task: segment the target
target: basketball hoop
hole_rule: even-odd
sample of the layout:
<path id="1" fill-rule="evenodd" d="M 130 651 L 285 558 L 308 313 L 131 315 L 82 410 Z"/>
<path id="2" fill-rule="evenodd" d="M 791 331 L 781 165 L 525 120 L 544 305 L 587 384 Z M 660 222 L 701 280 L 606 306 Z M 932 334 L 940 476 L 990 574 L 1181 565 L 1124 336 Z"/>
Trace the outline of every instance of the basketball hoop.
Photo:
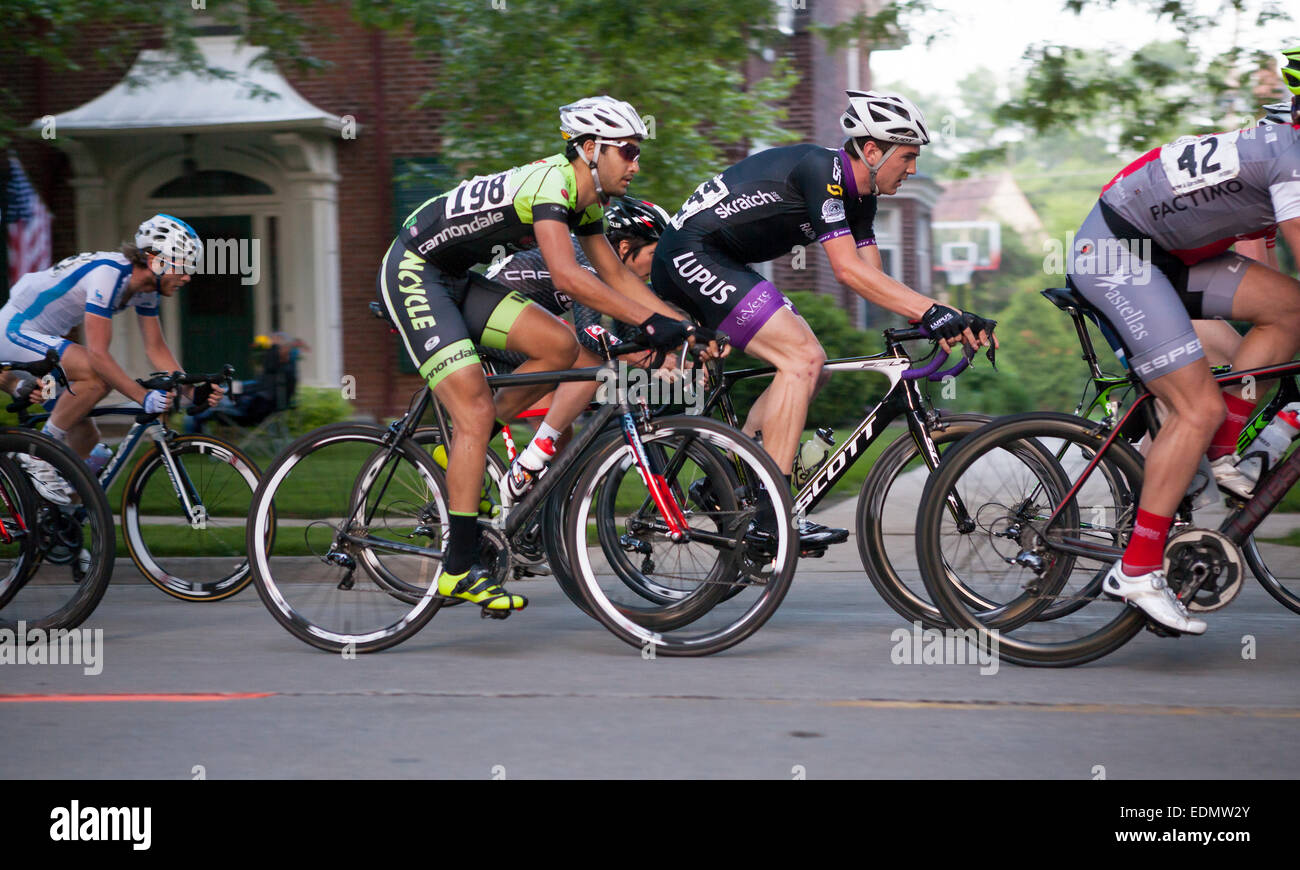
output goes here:
<path id="1" fill-rule="evenodd" d="M 971 261 L 953 261 L 942 264 L 941 268 L 945 271 L 946 282 L 949 286 L 969 284 L 976 264 Z"/>

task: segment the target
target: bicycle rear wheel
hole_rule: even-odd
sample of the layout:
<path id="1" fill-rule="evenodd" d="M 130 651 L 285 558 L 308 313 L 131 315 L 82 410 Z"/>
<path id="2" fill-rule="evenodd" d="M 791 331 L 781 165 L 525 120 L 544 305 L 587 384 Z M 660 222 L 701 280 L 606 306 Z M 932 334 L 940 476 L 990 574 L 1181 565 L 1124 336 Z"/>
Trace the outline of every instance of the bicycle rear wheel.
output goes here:
<path id="1" fill-rule="evenodd" d="M 166 448 L 178 471 L 174 482 L 162 451 L 157 446 L 140 458 L 124 484 L 121 514 L 124 540 L 135 565 L 147 579 L 165 593 L 185 601 L 206 602 L 223 600 L 240 593 L 252 580 L 245 548 L 245 527 L 254 493 L 260 480 L 260 470 L 246 454 L 227 442 L 206 435 L 187 435 L 174 438 Z M 192 515 L 178 498 L 176 486 L 181 486 L 195 507 Z M 267 534 L 274 534 L 275 524 L 272 516 Z"/>
<path id="2" fill-rule="evenodd" d="M 339 424 L 320 428 L 294 442 L 267 470 L 253 501 L 246 539 L 258 594 L 277 621 L 302 641 L 326 651 L 372 652 L 392 647 L 418 632 L 441 607 L 436 587 L 442 560 L 417 552 L 417 548 L 441 548 L 445 539 L 446 496 L 442 473 L 427 453 L 409 440 L 390 447 L 386 442 L 387 430 L 366 425 Z M 275 536 L 268 534 L 272 517 L 279 530 Z"/>
<path id="3" fill-rule="evenodd" d="M 21 622 L 26 629 L 69 629 L 80 625 L 98 605 L 110 581 L 115 557 L 115 529 L 104 492 L 80 458 L 63 444 L 31 430 L 12 430 L 0 433 L 4 496 L 0 501 L 3 522 L 10 531 L 11 541 L 0 547 L 0 628 L 17 630 Z M 22 454 L 50 464 L 73 491 L 68 504 L 58 504 L 43 497 L 14 458 Z"/>
<path id="4" fill-rule="evenodd" d="M 729 648 L 751 635 L 774 613 L 787 592 L 796 566 L 798 544 L 791 527 L 791 503 L 787 482 L 767 454 L 751 440 L 721 423 L 697 417 L 671 417 L 658 420 L 642 438 L 648 453 L 667 464 L 666 482 L 683 510 L 690 539 L 674 541 L 641 476 L 629 465 L 633 450 L 621 439 L 608 440 L 594 452 L 575 486 L 565 525 L 566 544 L 576 582 L 591 612 L 614 634 L 629 644 L 667 655 L 707 655 Z M 749 533 L 761 500 L 774 505 L 777 528 L 765 553 Z M 701 480 L 713 483 L 711 494 L 697 497 Z M 732 478 L 745 482 L 743 487 L 730 487 Z"/>
<path id="5" fill-rule="evenodd" d="M 973 631 L 982 644 L 991 644 L 1003 659 L 1022 665 L 1067 666 L 1087 662 L 1111 652 L 1131 639 L 1146 622 L 1142 612 L 1100 594 L 1098 576 L 1117 556 L 1107 554 L 1091 557 L 1068 555 L 1053 545 L 1067 538 L 1117 550 L 1123 547 L 1133 520 L 1125 498 L 1116 503 L 1115 477 L 1130 495 L 1141 491 L 1141 458 L 1123 442 L 1113 443 L 1092 475 L 1066 500 L 1105 438 L 1095 425 L 1069 415 L 1040 413 L 1004 418 L 971 435 L 949 454 L 927 484 L 918 518 L 916 549 L 926 589 L 943 614 L 957 629 Z M 954 517 L 946 497 L 955 492 L 965 507 L 966 517 Z M 1062 507 L 1051 527 L 1047 521 L 1056 506 Z"/>

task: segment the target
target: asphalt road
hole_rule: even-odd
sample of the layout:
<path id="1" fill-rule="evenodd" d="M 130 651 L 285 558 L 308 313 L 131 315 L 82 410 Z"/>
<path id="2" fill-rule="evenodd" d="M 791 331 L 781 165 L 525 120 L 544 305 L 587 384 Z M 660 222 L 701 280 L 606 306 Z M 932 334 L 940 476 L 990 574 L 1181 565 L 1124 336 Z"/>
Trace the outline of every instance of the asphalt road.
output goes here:
<path id="1" fill-rule="evenodd" d="M 1300 621 L 1251 582 L 1231 606 L 1210 616 L 1210 630 L 1203 638 L 1161 639 L 1145 631 L 1115 655 L 1068 671 L 961 665 L 894 664 L 892 632 L 902 624 L 866 581 L 852 540 L 822 560 L 805 560 L 778 615 L 746 643 L 711 659 L 645 659 L 578 611 L 548 579 L 519 584 L 532 601 L 528 610 L 503 622 L 481 620 L 467 607 L 444 610 L 415 640 L 388 652 L 348 660 L 306 647 L 277 625 L 250 588 L 234 600 L 205 606 L 171 600 L 134 578 L 128 561 L 87 626 L 103 630 L 102 672 L 89 676 L 77 665 L 0 665 L 0 710 L 7 738 L 0 742 L 0 777 L 13 778 L 463 777 L 473 779 L 555 777 L 925 777 L 1115 779 L 1158 777 L 1296 778 L 1300 772 L 1293 741 L 1300 714 Z M 1300 550 L 1278 547 L 1270 561 L 1300 574 Z M 819 515 L 822 522 L 851 521 L 851 503 Z M 1242 657 L 1246 635 L 1253 637 L 1254 659 Z"/>

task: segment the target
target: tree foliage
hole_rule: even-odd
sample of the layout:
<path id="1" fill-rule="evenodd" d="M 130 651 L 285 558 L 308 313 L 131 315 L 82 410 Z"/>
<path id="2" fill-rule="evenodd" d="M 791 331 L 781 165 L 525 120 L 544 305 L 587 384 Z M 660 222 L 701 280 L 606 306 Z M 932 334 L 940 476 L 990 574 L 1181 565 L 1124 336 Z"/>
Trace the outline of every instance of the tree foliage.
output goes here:
<path id="1" fill-rule="evenodd" d="M 1268 26 L 1283 40 L 1291 17 L 1277 0 L 1218 0 L 1210 6 L 1190 0 L 1065 0 L 1064 10 L 1082 17 L 1094 9 L 1114 7 L 1118 2 L 1146 10 L 1153 20 L 1172 22 L 1182 38 L 1171 42 L 1152 42 L 1130 53 L 1116 48 L 1084 50 L 1059 43 L 1036 44 L 1025 52 L 1030 66 L 1023 88 L 999 109 L 998 117 L 1005 122 L 1019 124 L 1037 132 L 1081 126 L 1105 130 L 1114 142 L 1126 149 L 1145 150 L 1185 133 L 1203 133 L 1246 124 L 1259 115 L 1255 73 L 1278 65 L 1278 53 L 1286 44 L 1240 45 L 1241 25 Z M 1216 54 L 1200 55 L 1193 47 L 1198 36 L 1231 33 L 1231 47 Z M 1282 99 L 1280 92 L 1269 99 Z"/>
<path id="2" fill-rule="evenodd" d="M 794 138 L 780 125 L 784 114 L 777 104 L 788 95 L 796 79 L 787 61 L 778 58 L 765 76 L 747 83 L 745 69 L 777 35 L 772 0 L 662 0 L 654 3 L 595 0 L 500 0 L 356 0 L 354 7 L 362 22 L 413 37 L 417 50 L 438 58 L 442 67 L 422 103 L 437 110 L 446 153 L 462 175 L 518 165 L 561 150 L 557 107 L 600 92 L 630 102 L 646 120 L 653 138 L 645 144 L 641 176 L 633 182 L 632 193 L 664 203 L 672 212 L 695 185 L 725 167 L 722 145 L 743 142 L 781 143 Z"/>
<path id="3" fill-rule="evenodd" d="M 266 48 L 260 63 L 287 63 L 304 70 L 322 67 L 323 63 L 308 51 L 308 39 L 324 35 L 295 12 L 294 7 L 309 6 L 312 0 L 243 0 L 239 3 L 211 0 L 198 9 L 185 0 L 6 0 L 4 26 L 0 28 L 0 66 L 7 74 L 0 81 L 0 147 L 7 143 L 15 128 L 31 119 L 15 117 L 14 70 L 26 70 L 26 62 L 36 58 L 55 71 L 77 71 L 85 68 L 123 66 L 143 48 L 166 46 L 171 58 L 145 66 L 130 84 L 147 87 L 149 77 L 184 71 L 217 78 L 238 78 L 232 71 L 206 66 L 195 42 L 200 27 L 211 24 L 240 26 L 245 41 Z M 240 79 L 254 97 L 271 98 L 248 81 Z"/>

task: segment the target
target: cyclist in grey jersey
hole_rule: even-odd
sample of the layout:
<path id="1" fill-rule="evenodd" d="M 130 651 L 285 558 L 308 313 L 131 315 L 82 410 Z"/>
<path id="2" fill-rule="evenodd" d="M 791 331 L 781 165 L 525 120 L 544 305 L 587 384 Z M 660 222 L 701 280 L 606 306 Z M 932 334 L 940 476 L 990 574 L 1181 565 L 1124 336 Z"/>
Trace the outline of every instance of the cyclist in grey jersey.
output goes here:
<path id="1" fill-rule="evenodd" d="M 1235 388 L 1221 393 L 1209 373 L 1202 345 L 1191 324 L 1192 318 L 1230 318 L 1255 324 L 1233 353 L 1234 369 L 1254 368 L 1291 359 L 1300 347 L 1300 281 L 1228 249 L 1240 241 L 1263 239 L 1280 231 L 1292 248 L 1300 250 L 1300 124 L 1271 124 L 1202 137 L 1186 137 L 1145 154 L 1112 179 L 1078 232 L 1069 267 L 1069 281 L 1107 317 L 1125 345 L 1132 367 L 1170 412 L 1149 453 L 1137 521 L 1124 557 L 1107 574 L 1104 591 L 1138 606 L 1157 621 L 1180 632 L 1202 634 L 1207 623 L 1191 617 L 1166 585 L 1161 564 L 1170 521 L 1202 455 L 1210 457 L 1219 486 L 1244 497 L 1255 484 L 1237 471 L 1232 450 L 1253 405 Z"/>

